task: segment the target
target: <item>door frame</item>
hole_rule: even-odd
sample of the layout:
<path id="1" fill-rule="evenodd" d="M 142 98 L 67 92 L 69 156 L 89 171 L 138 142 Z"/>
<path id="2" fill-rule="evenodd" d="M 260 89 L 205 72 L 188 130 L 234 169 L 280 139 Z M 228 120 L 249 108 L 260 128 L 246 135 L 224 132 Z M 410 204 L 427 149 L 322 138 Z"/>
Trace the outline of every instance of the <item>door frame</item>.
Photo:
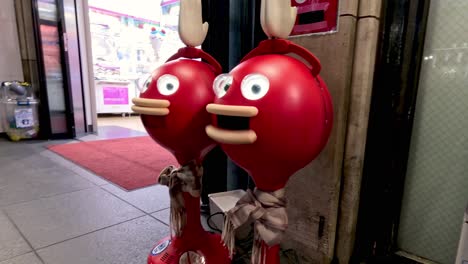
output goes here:
<path id="1" fill-rule="evenodd" d="M 59 12 L 59 16 L 62 27 L 62 34 L 61 38 L 63 49 L 63 56 L 64 66 L 66 73 L 67 90 L 70 109 L 70 116 L 73 120 L 72 134 L 73 138 L 82 136 L 88 132 L 87 123 L 83 76 L 82 50 L 80 46 L 80 41 L 81 37 L 78 30 L 78 19 L 77 0 L 59 0 L 57 5 Z M 72 75 L 79 74 L 79 80 L 74 80 Z M 70 43 L 76 46 L 76 51 L 69 47 Z M 74 9 L 71 11 L 66 11 L 69 9 Z"/>
<path id="2" fill-rule="evenodd" d="M 361 194 L 357 228 L 356 240 L 352 263 L 364 261 L 371 263 L 419 263 L 398 253 L 397 238 L 410 145 L 419 80 L 430 2 L 425 0 L 408 0 L 396 1 L 386 0 L 383 7 L 384 13 L 376 66 L 375 78 L 370 112 L 368 133 L 361 188 Z"/>
<path id="3" fill-rule="evenodd" d="M 67 72 L 66 61 L 65 59 L 66 55 L 64 47 L 64 38 L 63 40 L 64 26 L 63 16 L 61 13 L 61 4 L 57 1 L 55 2 L 59 13 L 57 17 L 58 21 L 56 22 L 42 21 L 43 24 L 57 27 L 60 50 L 60 61 L 62 70 L 64 94 L 66 123 L 67 131 L 64 133 L 60 133 L 52 134 L 52 128 L 49 103 L 45 68 L 43 53 L 42 37 L 40 30 L 41 21 L 39 14 L 38 0 L 34 0 L 32 3 L 32 17 L 37 58 L 37 62 L 39 76 L 40 90 L 39 95 L 40 103 L 40 133 L 40 138 L 49 139 L 66 139 L 74 137 L 74 121 L 72 109 L 70 88 L 69 81 L 69 73 Z"/>
<path id="4" fill-rule="evenodd" d="M 84 101 L 85 106 L 85 110 L 87 133 L 93 133 L 97 134 L 98 130 L 98 119 L 96 101 L 96 93 L 94 77 L 94 73 L 92 51 L 92 39 L 90 27 L 89 8 L 88 0 L 76 0 L 76 7 L 77 23 L 79 39 L 79 44 L 81 56 L 81 65 Z"/>

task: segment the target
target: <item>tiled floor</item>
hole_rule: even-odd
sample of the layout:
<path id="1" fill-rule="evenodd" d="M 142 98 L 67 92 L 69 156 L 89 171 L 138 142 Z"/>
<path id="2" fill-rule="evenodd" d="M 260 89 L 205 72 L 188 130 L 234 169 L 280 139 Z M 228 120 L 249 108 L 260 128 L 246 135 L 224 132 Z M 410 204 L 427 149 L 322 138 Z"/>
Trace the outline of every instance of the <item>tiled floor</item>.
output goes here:
<path id="1" fill-rule="evenodd" d="M 87 135 L 80 138 L 81 141 L 89 141 L 105 139 L 122 138 L 140 136 L 148 135 L 140 119 L 140 117 L 136 116 L 125 117 L 115 116 L 107 116 L 98 118 L 98 135 Z"/>
<path id="2" fill-rule="evenodd" d="M 98 120 L 98 126 L 118 126 L 146 133 L 146 131 L 143 125 L 139 116 L 128 116 L 124 117 L 116 116 L 107 116 L 103 117 L 99 117 Z"/>
<path id="3" fill-rule="evenodd" d="M 47 144 L 67 143 L 71 141 L 52 141 L 48 142 L 28 141 L 13 143 L 0 138 L 0 264 L 119 264 L 146 263 L 146 258 L 153 244 L 168 234 L 169 200 L 167 187 L 153 186 L 128 192 L 119 188 L 88 171 L 56 155 L 45 148 Z M 142 131 L 127 131 L 119 127 L 122 133 L 132 135 L 142 135 Z M 88 136 L 87 140 L 103 139 L 103 134 L 97 136 Z"/>

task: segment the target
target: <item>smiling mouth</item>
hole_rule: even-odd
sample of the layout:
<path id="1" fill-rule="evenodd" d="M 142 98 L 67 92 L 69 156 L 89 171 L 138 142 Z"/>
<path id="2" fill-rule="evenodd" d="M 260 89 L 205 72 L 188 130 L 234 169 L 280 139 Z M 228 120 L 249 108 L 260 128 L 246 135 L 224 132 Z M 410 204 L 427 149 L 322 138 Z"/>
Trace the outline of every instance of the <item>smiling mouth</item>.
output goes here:
<path id="1" fill-rule="evenodd" d="M 209 124 L 205 129 L 208 136 L 219 143 L 228 144 L 252 144 L 257 140 L 257 136 L 255 132 L 250 129 L 250 118 L 254 117 L 258 114 L 258 110 L 256 107 L 248 106 L 235 106 L 229 105 L 209 104 L 206 108 L 209 113 L 216 115 L 217 121 L 217 127 Z"/>
<path id="2" fill-rule="evenodd" d="M 168 107 L 170 106 L 170 102 L 167 100 L 156 99 L 138 98 L 133 98 L 132 101 L 134 104 L 132 107 L 132 111 L 139 114 L 157 116 L 165 116 L 169 114 L 169 110 Z"/>

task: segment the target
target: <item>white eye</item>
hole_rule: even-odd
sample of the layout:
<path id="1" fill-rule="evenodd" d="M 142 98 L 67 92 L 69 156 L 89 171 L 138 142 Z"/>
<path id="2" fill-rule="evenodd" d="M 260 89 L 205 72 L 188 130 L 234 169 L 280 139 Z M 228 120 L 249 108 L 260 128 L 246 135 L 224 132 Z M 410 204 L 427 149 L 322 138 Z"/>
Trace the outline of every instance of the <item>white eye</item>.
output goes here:
<path id="1" fill-rule="evenodd" d="M 150 85 L 152 80 L 152 75 L 146 75 L 137 80 L 137 87 L 140 92 L 141 93 L 142 93 L 146 92 Z"/>
<path id="2" fill-rule="evenodd" d="M 232 84 L 233 80 L 233 78 L 231 75 L 227 74 L 222 74 L 218 76 L 217 76 L 215 80 L 214 79 L 213 88 L 215 93 L 218 98 L 220 98 L 224 96 L 225 95 Z"/>
<path id="3" fill-rule="evenodd" d="M 158 78 L 157 85 L 158 91 L 163 95 L 164 95 L 168 96 L 173 94 L 178 90 L 179 86 L 179 81 L 177 77 L 173 75 L 167 74 L 166 74 Z"/>
<path id="4" fill-rule="evenodd" d="M 251 100 L 256 100 L 260 99 L 266 95 L 269 89 L 270 85 L 268 78 L 266 76 L 259 74 L 250 74 L 245 77 L 242 82 L 241 86 L 241 90 L 242 94 L 246 99 Z"/>

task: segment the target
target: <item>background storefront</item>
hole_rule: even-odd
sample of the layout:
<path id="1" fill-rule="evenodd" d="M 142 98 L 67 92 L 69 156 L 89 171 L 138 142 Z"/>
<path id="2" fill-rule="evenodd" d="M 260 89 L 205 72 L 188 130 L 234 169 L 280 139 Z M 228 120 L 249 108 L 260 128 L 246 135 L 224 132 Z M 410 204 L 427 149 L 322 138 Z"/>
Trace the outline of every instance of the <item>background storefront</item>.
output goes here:
<path id="1" fill-rule="evenodd" d="M 152 71 L 163 63 L 183 45 L 178 35 L 179 1 L 162 1 L 142 0 L 134 1 L 130 4 L 128 0 L 113 1 L 92 0 L 88 1 L 89 9 L 90 33 L 94 76 L 94 88 L 96 107 L 96 112 L 92 115 L 109 114 L 131 115 L 132 98 L 139 96 L 139 88 Z M 98 121 L 107 122 L 103 118 Z M 117 123 L 118 119 L 111 121 Z M 139 121 L 134 117 L 135 122 Z"/>

